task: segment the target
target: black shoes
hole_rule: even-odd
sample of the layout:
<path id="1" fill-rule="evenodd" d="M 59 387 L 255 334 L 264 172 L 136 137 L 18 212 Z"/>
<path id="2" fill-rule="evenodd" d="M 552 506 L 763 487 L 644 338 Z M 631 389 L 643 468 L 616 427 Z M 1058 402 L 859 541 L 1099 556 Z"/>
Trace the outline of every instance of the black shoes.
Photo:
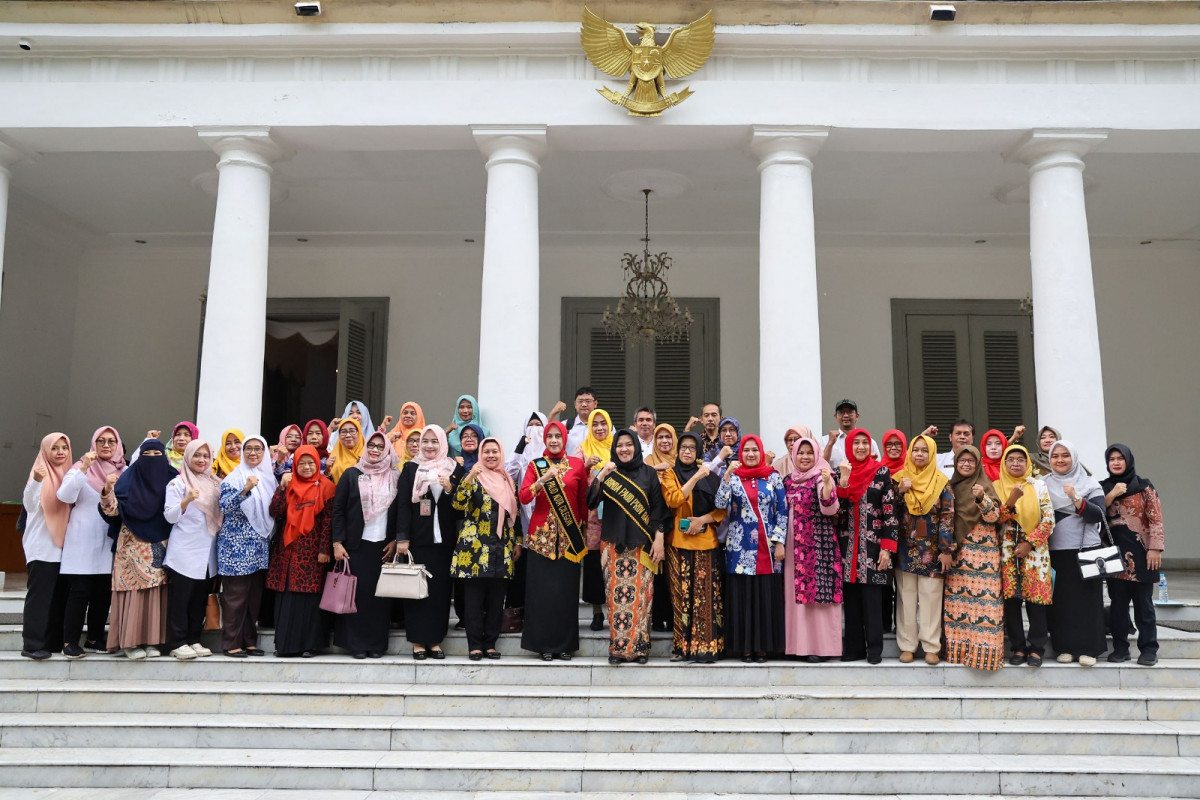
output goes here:
<path id="1" fill-rule="evenodd" d="M 1008 663 L 1013 666 L 1019 666 L 1025 664 L 1027 661 L 1027 656 L 1023 653 L 1013 653 L 1010 657 Z"/>
<path id="2" fill-rule="evenodd" d="M 483 658 L 483 653 L 480 651 L 469 651 L 468 658 L 472 661 L 481 661 Z"/>
<path id="3" fill-rule="evenodd" d="M 572 658 L 572 654 L 568 652 L 563 652 L 555 655 L 557 658 L 563 661 L 570 661 Z"/>
<path id="4" fill-rule="evenodd" d="M 882 662 L 882 655 L 868 655 L 867 658 L 868 663 L 874 665 L 878 664 Z"/>
<path id="5" fill-rule="evenodd" d="M 541 660 L 545 662 L 549 662 L 554 660 L 554 655 L 551 653 L 541 653 L 540 656 Z"/>
<path id="6" fill-rule="evenodd" d="M 502 655 L 499 651 L 493 649 L 491 650 L 487 650 L 484 654 L 487 659 L 492 660 L 497 660 L 501 659 Z"/>
<path id="7" fill-rule="evenodd" d="M 52 654 L 46 650 L 37 650 L 35 651 L 21 650 L 21 656 L 27 658 L 40 661 L 50 659 Z"/>
<path id="8" fill-rule="evenodd" d="M 352 654 L 353 658 L 357 660 L 364 660 L 368 655 L 364 652 L 356 652 Z"/>
<path id="9" fill-rule="evenodd" d="M 63 647 L 63 654 L 67 659 L 72 660 L 83 658 L 86 654 L 85 650 L 76 643 L 69 643 Z"/>
<path id="10" fill-rule="evenodd" d="M 367 658 L 376 659 L 382 658 L 383 653 L 376 651 L 368 651 L 366 654 Z"/>
<path id="11" fill-rule="evenodd" d="M 1143 666 L 1151 667 L 1156 665 L 1158 661 L 1157 654 L 1152 653 L 1150 654 L 1141 654 L 1137 660 L 1137 664 Z"/>
<path id="12" fill-rule="evenodd" d="M 223 652 L 225 656 L 236 658 L 247 658 L 249 655 L 248 651 L 243 649 L 234 651 L 232 650 L 224 650 Z"/>
<path id="13" fill-rule="evenodd" d="M 87 652 L 104 653 L 106 652 L 106 648 L 96 641 L 85 641 L 83 647 Z"/>
<path id="14" fill-rule="evenodd" d="M 604 625 L 604 617 L 602 613 L 594 613 L 592 620 L 590 624 L 590 629 L 593 631 L 599 631 L 603 629 Z"/>
<path id="15" fill-rule="evenodd" d="M 429 657 L 430 657 L 436 660 L 444 660 L 446 656 L 444 651 L 440 647 L 436 649 L 431 649 L 433 648 L 427 650 Z"/>
<path id="16" fill-rule="evenodd" d="M 1107 661 L 1111 663 L 1120 663 L 1129 661 L 1130 659 L 1129 652 L 1121 653 L 1114 651 L 1107 656 Z"/>

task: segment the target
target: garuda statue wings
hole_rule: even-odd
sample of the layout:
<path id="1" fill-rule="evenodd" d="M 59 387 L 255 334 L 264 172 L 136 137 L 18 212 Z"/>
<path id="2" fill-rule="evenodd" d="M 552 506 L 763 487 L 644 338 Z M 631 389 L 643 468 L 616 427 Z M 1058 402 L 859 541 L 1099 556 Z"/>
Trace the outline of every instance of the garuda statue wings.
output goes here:
<path id="1" fill-rule="evenodd" d="M 589 61 L 599 70 L 615 77 L 629 76 L 629 83 L 624 95 L 605 87 L 596 90 L 612 103 L 626 108 L 631 116 L 660 116 L 662 111 L 681 102 L 694 93 L 688 88 L 666 95 L 664 78 L 678 79 L 692 74 L 702 67 L 710 55 L 715 39 L 714 23 L 711 10 L 700 19 L 672 31 L 665 44 L 659 45 L 655 39 L 656 25 L 642 22 L 635 25 L 641 36 L 637 44 L 632 44 L 624 31 L 603 19 L 585 7 L 581 35 L 582 46 Z"/>

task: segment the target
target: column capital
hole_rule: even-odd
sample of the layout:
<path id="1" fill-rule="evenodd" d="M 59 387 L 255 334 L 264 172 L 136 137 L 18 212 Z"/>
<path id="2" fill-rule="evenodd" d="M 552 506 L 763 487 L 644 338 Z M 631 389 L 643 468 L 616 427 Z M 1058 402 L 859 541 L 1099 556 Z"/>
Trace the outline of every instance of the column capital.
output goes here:
<path id="1" fill-rule="evenodd" d="M 759 170 L 778 164 L 800 164 L 812 168 L 812 159 L 823 146 L 828 138 L 830 129 L 826 127 L 791 127 L 755 125 L 752 129 L 750 149 L 760 159 Z"/>
<path id="2" fill-rule="evenodd" d="M 1006 160 L 1028 164 L 1030 171 L 1036 171 L 1053 166 L 1068 166 L 1082 170 L 1084 155 L 1107 140 L 1109 131 L 1100 129 L 1035 129 L 1029 133 L 1015 149 L 1011 152 Z"/>
<path id="3" fill-rule="evenodd" d="M 270 127 L 196 127 L 197 134 L 219 157 L 218 168 L 232 164 L 256 167 L 271 172 L 271 164 L 285 155 L 285 148 L 271 137 Z"/>
<path id="4" fill-rule="evenodd" d="M 520 163 L 540 171 L 540 160 L 547 150 L 547 125 L 471 125 L 472 135 L 478 148 L 487 158 L 486 169 L 501 163 Z"/>

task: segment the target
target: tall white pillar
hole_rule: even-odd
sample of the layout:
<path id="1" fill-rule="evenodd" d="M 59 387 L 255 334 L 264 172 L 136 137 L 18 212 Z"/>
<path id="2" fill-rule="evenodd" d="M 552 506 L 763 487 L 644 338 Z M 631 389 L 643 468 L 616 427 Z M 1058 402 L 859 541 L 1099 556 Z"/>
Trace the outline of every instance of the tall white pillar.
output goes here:
<path id="1" fill-rule="evenodd" d="M 200 129 L 199 135 L 218 155 L 218 184 L 201 359 L 196 421 L 202 437 L 215 444 L 223 430 L 234 427 L 257 432 L 261 424 L 263 360 L 265 351 L 269 229 L 272 163 L 283 151 L 270 137 L 269 128 Z"/>
<path id="2" fill-rule="evenodd" d="M 546 126 L 529 125 L 525 126 L 473 126 L 475 141 L 486 158 L 487 182 L 480 322 L 478 397 L 487 425 L 509 448 L 516 443 L 511 438 L 522 429 L 532 412 L 539 407 L 539 199 L 538 186 L 539 160 L 546 150 Z"/>
<path id="3" fill-rule="evenodd" d="M 812 174 L 814 156 L 828 138 L 828 129 L 754 127 L 751 148 L 760 161 L 759 326 L 759 428 L 767 449 L 782 454 L 784 430 L 796 424 L 806 424 L 819 431 L 823 421 L 818 295 L 815 246 Z"/>
<path id="4" fill-rule="evenodd" d="M 1039 423 L 1056 427 L 1078 448 L 1081 459 L 1094 470 L 1104 471 L 1103 454 L 1107 445 L 1101 359 L 1083 181 L 1084 153 L 1107 139 L 1106 131 L 1034 131 L 1016 152 L 1018 158 L 1029 165 L 1030 241 L 1035 360 Z"/>
<path id="5" fill-rule="evenodd" d="M 8 168 L 22 157 L 22 152 L 0 140 L 0 287 L 2 287 L 4 270 L 4 256 L 11 173 Z"/>

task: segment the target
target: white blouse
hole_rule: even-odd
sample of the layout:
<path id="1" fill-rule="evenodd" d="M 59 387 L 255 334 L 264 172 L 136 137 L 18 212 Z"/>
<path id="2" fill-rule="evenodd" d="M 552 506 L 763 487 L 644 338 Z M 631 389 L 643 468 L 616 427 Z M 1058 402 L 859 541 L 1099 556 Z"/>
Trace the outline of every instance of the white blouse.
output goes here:
<path id="1" fill-rule="evenodd" d="M 209 533 L 206 517 L 196 504 L 189 504 L 185 511 L 181 509 L 182 501 L 188 490 L 182 479 L 177 477 L 167 484 L 163 516 L 173 527 L 168 541 L 164 565 L 191 579 L 200 580 L 217 574 L 216 552 L 217 548 L 217 537 Z"/>
<path id="2" fill-rule="evenodd" d="M 99 513 L 100 494 L 88 482 L 86 473 L 74 467 L 66 474 L 57 492 L 58 499 L 65 503 L 73 503 L 63 547 L 60 573 L 74 575 L 99 575 L 111 573 L 113 561 L 112 542 L 108 535 L 109 524 Z"/>
<path id="3" fill-rule="evenodd" d="M 23 503 L 27 516 L 26 524 L 22 539 L 22 544 L 27 564 L 33 561 L 59 563 L 62 557 L 62 550 L 55 546 L 49 531 L 41 504 L 41 483 L 35 481 L 30 477 L 23 494 Z"/>

